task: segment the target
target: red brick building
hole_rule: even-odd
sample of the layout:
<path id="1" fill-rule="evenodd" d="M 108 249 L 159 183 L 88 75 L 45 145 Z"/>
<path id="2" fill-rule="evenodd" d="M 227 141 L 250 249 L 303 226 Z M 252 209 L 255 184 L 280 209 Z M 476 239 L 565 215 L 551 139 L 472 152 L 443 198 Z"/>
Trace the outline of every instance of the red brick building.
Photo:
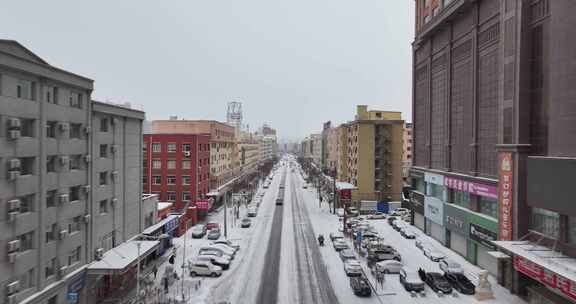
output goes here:
<path id="1" fill-rule="evenodd" d="M 159 194 L 159 201 L 173 202 L 173 212 L 186 213 L 188 207 L 194 204 L 189 204 L 204 198 L 209 191 L 210 171 L 210 135 L 184 134 L 145 134 L 143 151 L 144 155 L 144 164 L 143 189 L 145 193 L 152 193 Z"/>

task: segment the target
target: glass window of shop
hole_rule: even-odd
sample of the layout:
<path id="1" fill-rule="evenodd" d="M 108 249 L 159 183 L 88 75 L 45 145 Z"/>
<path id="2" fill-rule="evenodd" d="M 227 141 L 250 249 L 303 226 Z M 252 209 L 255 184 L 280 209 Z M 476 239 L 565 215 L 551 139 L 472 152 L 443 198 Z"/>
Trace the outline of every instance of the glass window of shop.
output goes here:
<path id="1" fill-rule="evenodd" d="M 530 225 L 530 229 L 541 233 L 547 236 L 556 239 L 560 236 L 559 235 L 560 217 L 558 213 L 551 211 L 539 208 L 532 208 L 532 212 Z"/>
<path id="2" fill-rule="evenodd" d="M 498 201 L 495 199 L 488 198 L 484 197 L 479 197 L 478 203 L 479 205 L 479 212 L 485 215 L 487 215 L 497 219 L 498 217 Z"/>
<path id="3" fill-rule="evenodd" d="M 415 190 L 421 193 L 425 193 L 425 182 L 423 178 L 414 178 L 414 185 L 413 185 Z"/>
<path id="4" fill-rule="evenodd" d="M 442 201 L 446 201 L 446 189 L 444 186 L 436 185 L 438 184 L 427 183 L 427 188 L 426 195 L 429 196 L 434 197 Z"/>
<path id="5" fill-rule="evenodd" d="M 452 190 L 452 203 L 465 208 L 470 209 L 470 199 L 471 201 L 470 194 L 467 192 L 455 190 Z"/>
<path id="6" fill-rule="evenodd" d="M 571 245 L 576 245 L 576 216 L 568 216 L 568 243 L 573 244 Z"/>

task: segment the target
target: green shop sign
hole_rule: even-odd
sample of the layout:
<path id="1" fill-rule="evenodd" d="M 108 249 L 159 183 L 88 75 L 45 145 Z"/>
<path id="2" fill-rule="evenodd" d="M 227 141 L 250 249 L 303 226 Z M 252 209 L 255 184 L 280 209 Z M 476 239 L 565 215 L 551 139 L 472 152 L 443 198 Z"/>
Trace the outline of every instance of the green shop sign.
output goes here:
<path id="1" fill-rule="evenodd" d="M 495 248 L 492 242 L 498 240 L 498 233 L 499 229 L 498 222 L 494 220 L 471 213 L 468 213 L 469 229 L 469 235 L 470 239 L 478 243 L 490 248 L 495 249 Z"/>

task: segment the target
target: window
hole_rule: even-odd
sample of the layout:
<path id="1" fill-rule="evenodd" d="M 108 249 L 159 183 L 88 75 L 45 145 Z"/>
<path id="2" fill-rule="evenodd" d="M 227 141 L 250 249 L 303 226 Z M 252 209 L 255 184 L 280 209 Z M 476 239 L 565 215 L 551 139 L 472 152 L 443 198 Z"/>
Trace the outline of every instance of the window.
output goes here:
<path id="1" fill-rule="evenodd" d="M 541 233 L 547 236 L 556 239 L 560 236 L 559 235 L 560 217 L 558 213 L 551 211 L 539 208 L 532 208 L 532 213 L 530 227 L 533 230 Z"/>
<path id="2" fill-rule="evenodd" d="M 34 100 L 34 90 L 36 85 L 35 82 L 33 82 L 25 80 L 18 80 L 17 89 L 17 97 L 23 99 Z"/>
<path id="3" fill-rule="evenodd" d="M 191 199 L 191 193 L 189 192 L 182 192 L 182 200 L 185 201 L 190 201 Z"/>
<path id="4" fill-rule="evenodd" d="M 167 201 L 176 201 L 176 193 L 174 192 L 167 192 Z"/>
<path id="5" fill-rule="evenodd" d="M 55 224 L 50 224 L 52 225 L 47 225 L 45 234 L 46 238 L 46 243 L 48 243 L 56 240 L 57 229 L 57 225 Z"/>
<path id="6" fill-rule="evenodd" d="M 182 144 L 182 151 L 186 152 L 190 152 L 191 150 L 191 144 Z"/>
<path id="7" fill-rule="evenodd" d="M 33 119 L 20 119 L 21 127 L 20 129 L 22 138 L 23 137 L 35 137 L 35 120 Z"/>
<path id="8" fill-rule="evenodd" d="M 191 177 L 189 176 L 182 176 L 182 184 L 185 185 L 190 185 L 191 181 Z"/>
<path id="9" fill-rule="evenodd" d="M 73 218 L 71 223 L 69 223 L 68 228 L 70 234 L 77 232 L 79 232 L 81 229 L 81 216 L 77 216 Z"/>
<path id="10" fill-rule="evenodd" d="M 47 121 L 46 124 L 46 137 L 50 138 L 54 138 L 56 137 L 56 133 L 57 123 L 56 121 Z"/>
<path id="11" fill-rule="evenodd" d="M 152 143 L 152 152 L 155 153 L 160 153 L 161 151 L 161 143 L 155 142 L 156 143 Z"/>
<path id="12" fill-rule="evenodd" d="M 148 179 L 147 176 L 143 176 L 142 178 L 142 182 L 143 184 L 147 184 L 148 183 Z"/>
<path id="13" fill-rule="evenodd" d="M 99 148 L 99 152 L 100 158 L 107 158 L 108 156 L 108 145 L 106 144 L 100 144 Z"/>
<path id="14" fill-rule="evenodd" d="M 46 167 L 46 169 L 47 173 L 56 172 L 56 168 L 57 156 L 53 156 L 53 155 L 51 156 L 47 156 Z"/>
<path id="15" fill-rule="evenodd" d="M 174 160 L 168 160 L 167 163 L 167 169 L 176 169 L 176 161 Z"/>
<path id="16" fill-rule="evenodd" d="M 69 266 L 74 264 L 80 261 L 81 257 L 81 246 L 78 246 L 76 249 L 72 250 L 68 258 L 68 264 Z"/>
<path id="17" fill-rule="evenodd" d="M 175 153 L 176 151 L 176 143 L 168 143 L 167 146 L 167 152 L 170 153 Z"/>
<path id="18" fill-rule="evenodd" d="M 153 160 L 152 163 L 152 168 L 155 169 L 161 169 L 161 160 Z"/>
<path id="19" fill-rule="evenodd" d="M 71 156 L 70 157 L 70 163 L 69 161 L 70 170 L 79 170 L 81 169 L 82 159 L 82 155 L 73 155 Z"/>
<path id="20" fill-rule="evenodd" d="M 99 185 L 106 185 L 108 184 L 107 177 L 107 172 L 100 172 L 99 175 Z"/>
<path id="21" fill-rule="evenodd" d="M 54 104 L 59 104 L 59 89 L 58 87 L 54 87 L 53 90 L 53 98 Z"/>
<path id="22" fill-rule="evenodd" d="M 185 160 L 181 162 L 182 168 L 183 169 L 191 169 L 191 161 L 187 160 Z"/>
<path id="23" fill-rule="evenodd" d="M 51 190 L 46 192 L 46 206 L 47 208 L 54 207 L 56 206 L 56 202 L 57 190 Z"/>
<path id="24" fill-rule="evenodd" d="M 470 194 L 467 192 L 455 190 L 453 190 L 453 203 L 459 206 L 461 206 L 470 209 Z"/>
<path id="25" fill-rule="evenodd" d="M 568 216 L 568 243 L 574 245 L 576 244 L 576 217 L 574 216 Z"/>
<path id="26" fill-rule="evenodd" d="M 486 215 L 490 216 L 494 218 L 498 218 L 498 203 L 496 199 L 492 199 L 484 197 L 479 197 L 479 212 Z"/>
<path id="27" fill-rule="evenodd" d="M 54 275 L 55 274 L 56 266 L 56 258 L 51 258 L 53 259 L 50 259 L 45 267 L 45 278 L 47 278 Z M 55 304 L 56 304 L 56 296 L 53 296 L 48 302 L 48 304 L 52 303 Z M 54 301 L 51 300 L 54 299 Z"/>
<path id="28" fill-rule="evenodd" d="M 69 137 L 72 139 L 81 139 L 82 128 L 82 124 L 72 123 L 70 125 L 70 132 Z"/>
<path id="29" fill-rule="evenodd" d="M 83 96 L 81 93 L 77 93 L 71 92 L 69 98 L 69 104 L 70 106 L 75 108 L 82 109 L 83 105 Z"/>
<path id="30" fill-rule="evenodd" d="M 106 214 L 108 211 L 108 201 L 106 200 L 101 200 L 99 203 L 99 213 L 102 214 Z"/>
<path id="31" fill-rule="evenodd" d="M 20 241 L 20 247 L 19 251 L 22 252 L 33 249 L 33 241 L 34 233 L 33 231 L 31 232 L 25 233 L 21 235 L 17 236 Z"/>
<path id="32" fill-rule="evenodd" d="M 35 199 L 35 195 L 33 194 L 25 196 L 19 198 L 21 202 L 20 205 L 20 211 L 21 213 L 34 212 Z"/>
<path id="33" fill-rule="evenodd" d="M 161 176 L 153 176 L 152 181 L 153 185 L 161 185 Z"/>
<path id="34" fill-rule="evenodd" d="M 25 158 L 20 158 L 21 167 L 20 168 L 20 174 L 23 175 L 30 175 L 34 173 L 34 164 L 35 158 L 33 157 L 23 157 Z"/>
<path id="35" fill-rule="evenodd" d="M 426 195 L 434 197 L 442 201 L 446 201 L 446 197 L 445 199 L 446 193 L 446 188 L 437 184 L 427 183 L 427 191 Z"/>
<path id="36" fill-rule="evenodd" d="M 80 200 L 80 187 L 82 186 L 74 186 L 69 188 L 69 200 L 72 202 Z"/>
<path id="37" fill-rule="evenodd" d="M 35 286 L 36 279 L 34 275 L 35 271 L 33 267 L 25 273 L 20 276 L 19 279 L 20 287 L 20 291 L 27 289 L 32 288 Z"/>
<path id="38" fill-rule="evenodd" d="M 100 132 L 108 132 L 109 126 L 108 128 L 109 120 L 106 118 L 101 118 L 100 121 Z"/>
<path id="39" fill-rule="evenodd" d="M 167 179 L 167 184 L 170 185 L 175 185 L 176 183 L 176 176 L 168 176 Z"/>

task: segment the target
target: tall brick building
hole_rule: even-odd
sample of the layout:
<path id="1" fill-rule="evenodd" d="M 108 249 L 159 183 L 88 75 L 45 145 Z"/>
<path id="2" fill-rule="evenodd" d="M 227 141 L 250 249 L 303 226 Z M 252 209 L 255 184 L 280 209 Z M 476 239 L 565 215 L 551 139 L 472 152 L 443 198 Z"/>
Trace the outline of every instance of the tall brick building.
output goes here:
<path id="1" fill-rule="evenodd" d="M 576 209 L 567 182 L 576 170 L 576 109 L 575 66 L 576 2 L 567 0 L 447 0 L 441 1 L 419 0 L 416 4 L 416 34 L 413 46 L 413 91 L 414 163 L 410 173 L 413 183 L 412 206 L 414 210 L 414 224 L 469 260 L 490 271 L 502 285 L 536 303 L 563 303 L 576 300 L 576 258 L 576 228 Z M 537 253 L 526 248 L 541 248 Z"/>

